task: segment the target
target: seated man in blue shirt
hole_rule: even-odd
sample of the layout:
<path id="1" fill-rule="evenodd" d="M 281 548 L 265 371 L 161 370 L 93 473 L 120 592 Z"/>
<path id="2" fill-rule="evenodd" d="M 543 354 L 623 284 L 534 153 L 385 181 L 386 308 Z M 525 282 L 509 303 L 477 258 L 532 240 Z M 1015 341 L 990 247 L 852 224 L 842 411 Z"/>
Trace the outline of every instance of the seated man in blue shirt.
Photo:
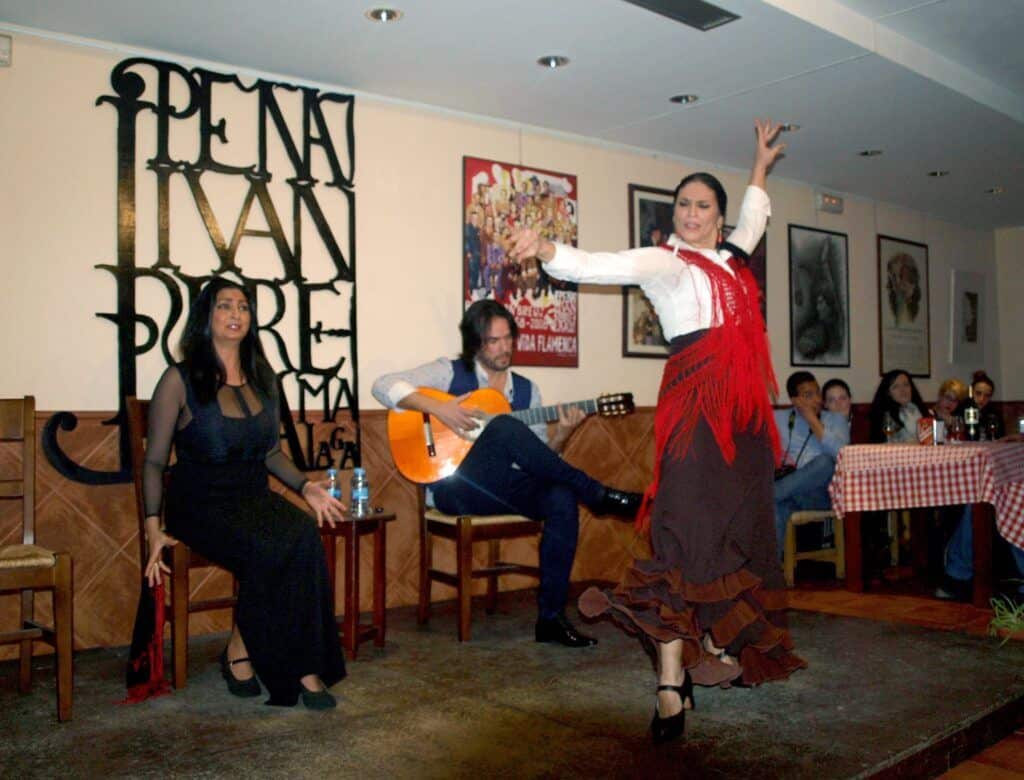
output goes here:
<path id="1" fill-rule="evenodd" d="M 774 485 L 775 491 L 776 531 L 779 554 L 781 558 L 788 517 L 794 512 L 801 510 L 828 510 L 832 505 L 827 489 L 833 475 L 836 457 L 840 448 L 849 443 L 849 423 L 843 416 L 822 410 L 822 397 L 818 382 L 810 371 L 796 371 L 787 379 L 786 388 L 792 404 L 792 409 L 775 410 L 775 420 L 783 450 L 782 465 Z"/>
<path id="2" fill-rule="evenodd" d="M 549 441 L 546 422 L 531 426 L 510 415 L 494 417 L 481 432 L 453 474 L 429 486 L 427 500 L 446 514 L 491 515 L 513 513 L 544 521 L 539 553 L 540 582 L 535 637 L 537 642 L 552 642 L 575 648 L 596 644 L 596 640 L 577 631 L 564 614 L 578 534 L 578 503 L 584 503 L 596 515 L 610 514 L 632 519 L 639 507 L 641 494 L 611 489 L 561 459 L 559 453 L 584 415 L 578 408 L 560 408 L 558 423 Z M 460 323 L 463 345 L 461 356 L 454 360 L 443 357 L 413 369 L 378 377 L 371 390 L 375 398 L 389 409 L 407 409 L 431 414 L 455 432 L 470 439 L 482 421 L 472 411 L 460 406 L 463 394 L 487 386 L 504 394 L 514 411 L 542 407 L 538 385 L 510 369 L 518 328 L 510 312 L 497 301 L 485 299 L 470 305 Z M 421 386 L 443 391 L 455 397 L 442 401 L 417 391 Z"/>

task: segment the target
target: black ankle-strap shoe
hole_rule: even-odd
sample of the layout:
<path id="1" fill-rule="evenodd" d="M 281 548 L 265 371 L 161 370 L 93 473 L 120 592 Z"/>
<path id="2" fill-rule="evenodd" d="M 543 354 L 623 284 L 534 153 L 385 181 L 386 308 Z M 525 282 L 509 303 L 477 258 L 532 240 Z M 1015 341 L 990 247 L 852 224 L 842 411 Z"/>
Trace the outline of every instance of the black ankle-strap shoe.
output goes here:
<path id="1" fill-rule="evenodd" d="M 220 657 L 221 674 L 225 681 L 229 691 L 232 695 L 243 698 L 251 698 L 260 696 L 262 692 L 261 687 L 255 675 L 245 680 L 240 680 L 234 676 L 231 670 L 231 665 L 251 661 L 248 657 L 241 658 L 229 661 L 227 657 L 227 648 L 225 648 Z"/>

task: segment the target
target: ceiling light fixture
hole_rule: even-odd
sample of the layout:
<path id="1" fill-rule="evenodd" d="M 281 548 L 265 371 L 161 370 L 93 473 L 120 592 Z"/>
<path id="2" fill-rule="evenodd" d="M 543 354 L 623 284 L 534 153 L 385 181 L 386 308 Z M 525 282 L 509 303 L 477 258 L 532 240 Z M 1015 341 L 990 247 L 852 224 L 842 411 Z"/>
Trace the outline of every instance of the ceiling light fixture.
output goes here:
<path id="1" fill-rule="evenodd" d="M 694 94 L 681 94 L 670 97 L 670 102 L 681 104 L 691 104 L 697 102 L 700 98 Z"/>
<path id="2" fill-rule="evenodd" d="M 566 66 L 571 61 L 567 57 L 559 55 L 545 55 L 537 59 L 537 64 L 545 68 L 554 69 Z"/>
<path id="3" fill-rule="evenodd" d="M 398 22 L 404 16 L 403 12 L 399 10 L 390 8 L 374 8 L 365 12 L 365 16 L 372 21 L 382 23 Z"/>
<path id="4" fill-rule="evenodd" d="M 875 157 L 883 155 L 883 151 L 879 149 L 866 149 L 859 152 L 858 151 L 858 155 L 864 157 Z"/>
<path id="5" fill-rule="evenodd" d="M 997 186 L 986 189 L 985 192 L 986 194 L 995 195 L 1000 195 L 1005 192 L 1005 188 L 1001 186 Z"/>
<path id="6" fill-rule="evenodd" d="M 951 174 L 949 170 L 934 170 L 927 173 L 927 174 L 930 177 L 938 178 L 945 177 Z"/>

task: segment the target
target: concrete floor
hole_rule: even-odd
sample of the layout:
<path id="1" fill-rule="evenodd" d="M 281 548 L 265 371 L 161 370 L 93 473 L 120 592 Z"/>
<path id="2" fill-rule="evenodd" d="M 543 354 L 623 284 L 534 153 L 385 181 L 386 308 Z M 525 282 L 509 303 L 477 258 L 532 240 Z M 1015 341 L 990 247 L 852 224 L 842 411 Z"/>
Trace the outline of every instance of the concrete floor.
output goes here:
<path id="1" fill-rule="evenodd" d="M 119 706 L 126 650 L 89 651 L 77 655 L 73 722 L 56 724 L 51 660 L 40 658 L 33 693 L 22 697 L 15 692 L 13 663 L 0 664 L 0 776 L 21 778 L 61 775 L 77 777 L 382 777 L 415 778 L 630 777 L 844 778 L 862 776 L 930 776 L 995 741 L 1024 723 L 1024 645 L 959 634 L 806 612 L 791 612 L 791 626 L 798 649 L 811 666 L 788 681 L 753 689 L 696 689 L 697 709 L 688 719 L 686 740 L 653 749 L 647 730 L 654 702 L 652 669 L 638 643 L 604 622 L 586 627 L 601 643 L 583 651 L 533 643 L 533 611 L 528 594 L 504 595 L 496 615 L 474 611 L 473 642 L 457 643 L 453 606 L 441 604 L 427 629 L 417 629 L 412 608 L 389 612 L 388 645 L 382 651 L 365 644 L 347 679 L 336 686 L 340 708 L 327 714 L 262 706 L 259 700 L 240 700 L 227 695 L 215 661 L 226 637 L 203 637 L 192 640 L 188 688 L 138 706 Z"/>

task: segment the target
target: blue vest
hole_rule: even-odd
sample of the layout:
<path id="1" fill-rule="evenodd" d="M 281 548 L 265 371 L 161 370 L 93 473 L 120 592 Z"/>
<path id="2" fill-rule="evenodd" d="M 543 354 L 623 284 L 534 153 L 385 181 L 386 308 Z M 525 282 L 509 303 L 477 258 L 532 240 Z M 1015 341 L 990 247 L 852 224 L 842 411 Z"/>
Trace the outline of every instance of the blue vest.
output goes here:
<path id="1" fill-rule="evenodd" d="M 454 375 L 447 392 L 456 396 L 479 389 L 479 383 L 474 368 L 467 368 L 461 359 L 456 359 L 452 361 Z M 513 389 L 513 400 L 511 405 L 514 412 L 530 408 L 532 392 L 531 382 L 526 378 L 512 371 Z"/>

